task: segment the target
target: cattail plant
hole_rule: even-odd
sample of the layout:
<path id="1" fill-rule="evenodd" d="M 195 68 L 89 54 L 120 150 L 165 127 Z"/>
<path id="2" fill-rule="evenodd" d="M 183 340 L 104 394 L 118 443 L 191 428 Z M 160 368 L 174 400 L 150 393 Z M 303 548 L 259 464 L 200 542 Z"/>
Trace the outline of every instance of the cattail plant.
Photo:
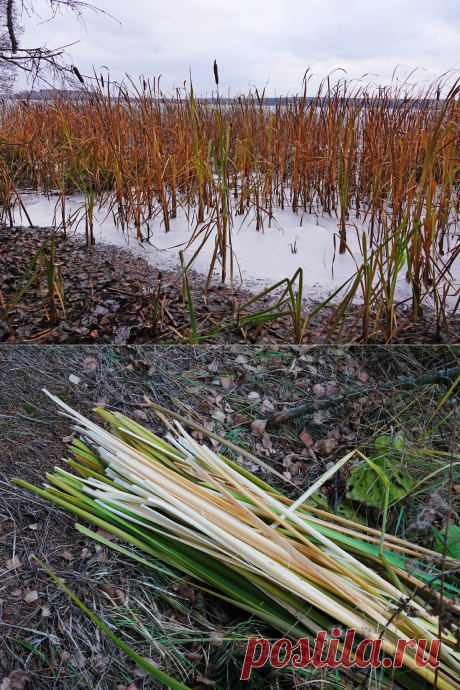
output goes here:
<path id="1" fill-rule="evenodd" d="M 442 690 L 457 690 L 460 686 L 460 655 L 457 648 L 459 606 L 456 585 L 449 585 L 449 596 L 441 587 L 448 568 L 460 565 L 454 560 L 385 533 L 390 483 L 381 469 L 357 450 L 351 452 L 338 463 L 339 468 L 357 454 L 385 485 L 382 530 L 378 532 L 304 503 L 338 468 L 330 470 L 294 502 L 231 460 L 191 437 L 173 413 L 174 425 L 167 419 L 168 411 L 147 400 L 171 431 L 163 439 L 120 413 L 95 409 L 105 423 L 105 428 L 85 418 L 56 397 L 47 393 L 73 422 L 76 435 L 71 447 L 75 460 L 66 460 L 69 470 L 59 468 L 47 473 L 44 490 L 18 479 L 14 481 L 90 523 L 105 530 L 197 580 L 198 585 L 263 620 L 292 640 L 309 637 L 338 625 L 355 629 L 359 638 L 379 640 L 384 657 L 393 657 L 400 639 L 434 640 L 441 635 L 440 665 L 436 670 L 416 663 L 414 650 L 406 649 L 402 668 L 392 668 L 393 680 L 401 687 L 412 688 L 435 683 Z M 439 601 L 440 593 L 453 621 L 445 627 L 433 599 Z M 416 571 L 406 569 L 407 558 L 426 564 Z M 103 539 L 79 523 L 76 528 L 93 538 Z M 382 684 L 390 683 L 390 671 L 381 671 Z M 365 678 L 351 669 L 352 678 L 362 683 Z M 105 541 L 116 550 L 124 547 Z"/>
<path id="2" fill-rule="evenodd" d="M 4 219 L 12 226 L 15 208 L 21 206 L 19 190 L 25 188 L 46 194 L 60 192 L 63 230 L 68 228 L 64 202 L 70 193 L 81 193 L 88 245 L 94 241 L 93 220 L 96 206 L 112 215 L 123 232 L 132 232 L 140 242 L 151 235 L 152 222 L 159 218 L 161 231 L 168 232 L 181 211 L 192 221 L 191 243 L 202 248 L 204 240 L 215 243 L 211 258 L 207 288 L 215 267 L 221 265 L 221 278 L 232 285 L 233 273 L 232 227 L 235 219 L 253 221 L 260 233 L 270 229 L 284 210 L 336 220 L 340 254 L 346 250 L 358 218 L 366 233 L 368 254 L 397 233 L 411 238 L 407 249 L 410 263 L 409 282 L 412 300 L 412 320 L 418 319 L 421 304 L 431 298 L 437 306 L 438 322 L 445 321 L 447 294 L 454 292 L 452 268 L 458 256 L 459 238 L 460 141 L 457 131 L 460 122 L 459 85 L 448 89 L 446 77 L 427 86 L 396 85 L 373 93 L 342 79 L 333 84 L 332 76 L 323 81 L 315 95 L 307 97 L 308 78 L 306 74 L 301 95 L 270 100 L 257 90 L 213 103 L 184 88 L 165 95 L 157 79 L 114 86 L 109 80 L 97 79 L 77 99 L 61 94 L 26 104 L 20 99 L 0 100 L 0 195 Z M 391 260 L 384 268 L 386 285 L 393 284 L 400 262 Z M 366 291 L 367 313 L 374 314 L 381 308 L 373 298 L 382 291 Z M 218 67 L 214 60 L 214 82 L 219 86 Z M 370 337 L 373 327 L 363 327 Z"/>

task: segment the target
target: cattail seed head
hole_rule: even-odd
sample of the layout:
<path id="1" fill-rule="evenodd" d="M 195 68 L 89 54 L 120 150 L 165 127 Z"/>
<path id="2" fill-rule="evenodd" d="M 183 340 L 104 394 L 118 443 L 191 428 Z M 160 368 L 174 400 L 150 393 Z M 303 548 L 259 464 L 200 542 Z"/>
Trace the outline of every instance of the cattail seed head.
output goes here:
<path id="1" fill-rule="evenodd" d="M 83 84 L 84 82 L 84 80 L 81 74 L 76 66 L 73 66 L 73 71 L 77 77 L 79 81 Z"/>

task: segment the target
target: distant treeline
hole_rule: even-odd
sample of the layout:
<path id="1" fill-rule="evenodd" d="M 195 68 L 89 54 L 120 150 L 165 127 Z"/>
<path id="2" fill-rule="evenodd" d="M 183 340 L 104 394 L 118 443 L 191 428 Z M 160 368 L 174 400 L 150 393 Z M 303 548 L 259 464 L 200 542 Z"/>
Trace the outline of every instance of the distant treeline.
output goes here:
<path id="1" fill-rule="evenodd" d="M 260 97 L 256 94 L 251 92 L 247 94 L 240 94 L 233 97 L 208 96 L 202 97 L 195 97 L 195 102 L 207 103 L 217 105 L 229 105 L 238 102 L 250 101 L 262 106 L 269 106 L 286 105 L 303 101 L 308 105 L 316 101 L 319 107 L 326 105 L 330 99 L 329 95 L 305 97 L 299 94 L 290 96 L 268 97 Z M 74 99 L 85 98 L 92 95 L 90 90 L 76 90 L 42 89 L 44 90 L 21 91 L 16 94 L 0 94 L 0 99 L 43 100 L 47 100 L 56 97 Z M 406 102 L 413 106 L 419 103 L 429 103 L 444 102 L 443 98 L 425 98 L 412 95 L 405 98 L 389 98 L 383 89 L 381 93 L 375 93 L 360 97 L 346 96 L 341 97 L 342 102 L 353 101 L 357 104 L 384 99 L 389 107 L 400 105 Z M 187 101 L 188 97 L 180 98 L 165 93 L 162 97 L 152 97 L 152 102 L 161 102 L 167 100 Z M 135 102 L 137 98 L 131 95 L 128 100 Z M 111 95 L 111 98 L 117 99 L 121 96 Z"/>

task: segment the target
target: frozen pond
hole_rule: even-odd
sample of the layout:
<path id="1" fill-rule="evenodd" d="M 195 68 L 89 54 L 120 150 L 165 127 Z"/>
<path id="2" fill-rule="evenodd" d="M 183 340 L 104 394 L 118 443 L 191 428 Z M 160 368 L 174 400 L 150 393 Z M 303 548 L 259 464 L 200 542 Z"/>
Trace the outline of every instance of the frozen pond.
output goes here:
<path id="1" fill-rule="evenodd" d="M 268 229 L 268 219 L 264 223 L 264 232 L 256 230 L 252 214 L 244 221 L 242 216 L 233 216 L 232 243 L 234 254 L 234 284 L 256 292 L 294 274 L 300 265 L 304 272 L 304 296 L 314 299 L 324 299 L 346 281 L 357 269 L 350 253 L 339 255 L 338 250 L 339 243 L 336 237 L 337 252 L 334 252 L 334 233 L 338 233 L 338 219 L 334 217 L 295 213 L 290 210 L 274 209 L 275 223 Z M 179 268 L 179 249 L 185 249 L 195 227 L 188 223 L 185 212 L 179 207 L 177 211 L 178 217 L 170 220 L 170 232 L 165 233 L 161 217 L 150 222 L 150 241 L 141 243 L 137 241 L 134 230 L 123 233 L 104 209 L 94 211 L 94 235 L 97 243 L 103 242 L 122 247 L 128 247 L 134 254 L 142 256 L 150 263 L 160 268 L 169 269 Z M 34 225 L 44 227 L 52 225 L 58 196 L 46 197 L 23 193 L 22 198 Z M 214 239 L 210 237 L 193 264 L 193 269 L 207 275 L 214 248 Z M 348 230 L 347 241 L 351 251 L 355 254 L 358 265 L 362 263 L 356 229 L 350 226 Z M 396 294 L 399 299 L 410 295 L 410 288 L 405 279 L 406 267 L 399 275 Z M 75 196 L 66 198 L 66 215 L 82 207 L 83 199 Z M 190 260 L 204 237 L 200 236 L 184 253 L 186 260 Z M 15 223 L 27 224 L 26 217 L 15 208 Z M 362 234 L 362 221 L 355 219 L 353 211 L 350 218 Z M 85 233 L 84 219 L 77 228 L 70 232 Z M 456 265 L 455 280 L 460 283 L 460 270 Z M 59 206 L 57 212 L 57 224 L 62 218 Z M 215 271 L 216 280 L 220 275 L 219 266 Z M 456 299 L 453 295 L 449 302 L 452 307 Z"/>

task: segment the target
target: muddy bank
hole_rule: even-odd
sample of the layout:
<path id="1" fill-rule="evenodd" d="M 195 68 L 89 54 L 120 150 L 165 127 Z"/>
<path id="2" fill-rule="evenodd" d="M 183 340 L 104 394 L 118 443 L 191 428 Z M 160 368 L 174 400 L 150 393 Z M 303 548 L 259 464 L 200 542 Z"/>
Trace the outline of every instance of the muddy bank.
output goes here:
<path id="1" fill-rule="evenodd" d="M 64 306 L 57 301 L 59 323 L 51 327 L 48 317 L 49 303 L 46 280 L 32 284 L 21 298 L 17 306 L 0 323 L 0 343 L 76 344 L 111 344 L 167 342 L 187 338 L 191 326 L 189 310 L 182 298 L 182 281 L 178 271 L 156 267 L 128 249 L 100 243 L 88 250 L 81 235 L 65 238 L 57 235 L 55 261 L 60 264 L 64 291 Z M 23 276 L 34 255 L 53 228 L 0 227 L 0 289 L 5 305 L 17 293 Z M 232 317 L 235 307 L 248 301 L 254 294 L 242 287 L 232 294 L 229 286 L 214 281 L 204 302 L 205 275 L 190 270 L 189 279 L 199 335 L 204 335 L 225 317 Z M 396 316 L 401 326 L 394 342 L 460 342 L 460 319 L 456 316 L 443 326 L 440 336 L 436 336 L 436 315 L 425 308 L 424 315 L 416 325 L 410 324 L 409 311 L 401 308 Z M 324 309 L 310 321 L 305 331 L 304 342 L 315 343 L 326 342 L 329 321 L 336 307 L 331 306 Z M 247 328 L 229 328 L 206 341 L 211 343 L 254 342 L 255 325 Z M 340 334 L 340 342 L 360 342 L 362 331 L 357 305 L 352 310 Z M 283 317 L 273 324 L 264 337 L 265 342 L 293 341 L 289 335 L 292 325 L 291 317 Z M 156 333 L 154 325 L 152 297 L 159 289 L 160 295 Z M 268 307 L 274 301 L 266 297 L 251 308 L 256 310 Z M 307 299 L 304 303 L 304 314 L 312 311 L 319 302 Z M 370 342 L 384 343 L 383 336 L 377 333 Z"/>

